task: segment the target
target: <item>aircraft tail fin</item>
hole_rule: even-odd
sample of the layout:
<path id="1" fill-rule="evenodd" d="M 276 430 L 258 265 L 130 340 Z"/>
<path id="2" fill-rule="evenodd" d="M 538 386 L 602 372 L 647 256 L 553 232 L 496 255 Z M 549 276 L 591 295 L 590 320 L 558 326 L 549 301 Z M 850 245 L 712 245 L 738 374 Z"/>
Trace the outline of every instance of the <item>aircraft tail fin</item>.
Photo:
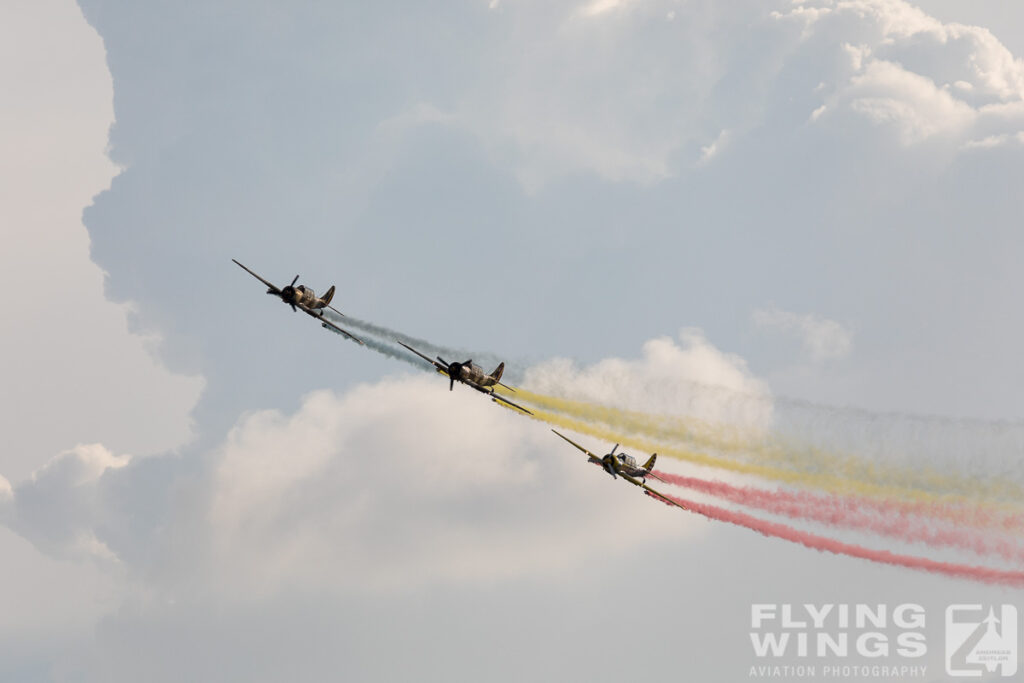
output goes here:
<path id="1" fill-rule="evenodd" d="M 333 284 L 324 294 L 322 298 L 325 304 L 325 305 L 329 305 L 332 301 L 335 290 L 335 286 Z"/>
<path id="2" fill-rule="evenodd" d="M 644 465 L 643 469 L 649 472 L 653 470 L 657 455 L 656 453 L 650 457 Z"/>
<path id="3" fill-rule="evenodd" d="M 492 371 L 491 376 L 495 381 L 495 382 L 499 382 L 501 378 L 504 368 L 504 362 L 501 362 L 493 372 Z"/>

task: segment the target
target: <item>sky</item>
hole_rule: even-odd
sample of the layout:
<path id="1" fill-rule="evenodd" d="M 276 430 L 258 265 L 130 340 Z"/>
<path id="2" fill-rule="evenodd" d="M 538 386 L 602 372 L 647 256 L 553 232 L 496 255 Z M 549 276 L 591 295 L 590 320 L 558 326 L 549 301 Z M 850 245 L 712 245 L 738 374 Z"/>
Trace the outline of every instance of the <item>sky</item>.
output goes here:
<path id="1" fill-rule="evenodd" d="M 231 258 L 282 285 L 297 274 L 319 293 L 334 283 L 341 312 L 486 361 L 505 359 L 509 382 L 627 410 L 687 416 L 746 434 L 781 430 L 808 443 L 855 453 L 880 467 L 915 465 L 1024 484 L 1023 324 L 1018 314 L 1024 88 L 1024 8 L 1009 0 L 766 0 L 717 3 L 710 0 L 474 0 L 418 3 L 18 1 L 0 7 L 4 86 L 0 270 L 11 293 L 3 325 L 0 497 L 0 681 L 249 680 L 619 680 L 640 675 L 719 682 L 750 679 L 752 603 L 919 603 L 928 609 L 927 681 L 943 681 L 942 612 L 951 603 L 1021 604 L 1021 592 L 825 553 L 662 506 L 585 466 L 547 428 L 398 360 L 346 341 L 276 303 Z M 850 532 L 845 540 L 879 545 L 878 539 Z M 596 452 L 612 444 L 579 435 Z"/>

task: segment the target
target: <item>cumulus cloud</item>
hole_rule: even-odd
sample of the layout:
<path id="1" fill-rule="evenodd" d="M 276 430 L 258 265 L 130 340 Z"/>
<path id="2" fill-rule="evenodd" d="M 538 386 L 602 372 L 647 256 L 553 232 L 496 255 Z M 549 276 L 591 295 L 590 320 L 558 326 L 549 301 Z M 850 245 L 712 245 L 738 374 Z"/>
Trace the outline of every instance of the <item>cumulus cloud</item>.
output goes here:
<path id="1" fill-rule="evenodd" d="M 523 384 L 530 389 L 557 396 L 565 396 L 635 411 L 688 416 L 696 419 L 754 429 L 766 429 L 772 421 L 772 406 L 770 392 L 766 384 L 752 374 L 741 357 L 720 351 L 709 342 L 700 330 L 686 329 L 679 334 L 680 344 L 667 337 L 652 339 L 643 345 L 642 356 L 637 359 L 610 358 L 582 368 L 569 359 L 554 359 L 528 370 Z"/>
<path id="2" fill-rule="evenodd" d="M 97 536 L 97 525 L 104 522 L 103 515 L 104 502 L 98 484 L 107 472 L 124 467 L 131 459 L 127 456 L 116 456 L 99 444 L 77 446 L 58 455 L 32 474 L 31 478 L 11 489 L 8 484 L 7 522 L 10 527 L 33 542 L 41 549 L 57 557 L 94 558 L 106 561 L 115 560 L 114 555 Z M 0 499 L 4 493 L 0 485 Z"/>
<path id="3" fill-rule="evenodd" d="M 805 351 L 813 361 L 818 362 L 826 360 L 843 358 L 849 354 L 853 347 L 853 336 L 851 331 L 838 322 L 812 314 L 799 314 L 772 307 L 754 311 L 751 317 L 756 326 L 765 330 L 772 330 L 794 335 L 799 339 Z"/>
<path id="4" fill-rule="evenodd" d="M 9 526 L 51 555 L 99 559 L 165 586 L 187 579 L 243 599 L 300 585 L 333 592 L 410 590 L 425 583 L 464 581 L 483 583 L 515 577 L 556 575 L 581 567 L 585 562 L 694 532 L 686 516 L 670 514 L 634 490 L 610 479 L 569 450 L 544 426 L 498 406 L 462 386 L 450 393 L 434 376 L 400 376 L 357 387 L 347 393 L 313 392 L 290 415 L 272 409 L 243 416 L 219 446 L 202 457 L 202 466 L 171 455 L 144 459 L 114 455 L 100 445 L 81 446 L 59 455 L 12 491 L 0 486 L 0 507 Z M 643 395 L 642 406 L 671 412 L 683 406 L 717 416 L 730 411 L 729 400 L 698 394 L 693 381 L 764 395 L 764 387 L 748 374 L 741 360 L 716 351 L 697 331 L 687 331 L 681 348 L 668 339 L 651 340 L 638 361 L 608 360 L 574 374 L 573 382 L 591 395 L 612 395 L 629 403 Z M 529 370 L 530 375 L 560 382 L 572 369 L 560 361 Z M 757 418 L 764 419 L 769 408 L 759 400 Z M 152 549 L 152 538 L 171 548 Z"/>
<path id="5" fill-rule="evenodd" d="M 544 320 L 535 294 L 562 286 L 565 300 L 584 300 L 568 283 L 545 278 L 530 228 L 544 217 L 573 216 L 543 237 L 553 264 L 593 258 L 594 221 L 576 209 L 613 182 L 660 185 L 686 212 L 651 194 L 628 194 L 598 206 L 614 220 L 639 226 L 638 249 L 615 249 L 626 272 L 666 273 L 656 284 L 678 288 L 674 311 L 699 311 L 684 289 L 729 310 L 750 310 L 727 293 L 782 279 L 766 268 L 736 279 L 721 267 L 765 245 L 762 261 L 791 268 L 799 288 L 821 273 L 805 266 L 822 244 L 800 234 L 832 208 L 791 217 L 779 210 L 836 196 L 866 206 L 864 187 L 830 181 L 829 172 L 864 159 L 851 129 L 880 144 L 885 167 L 906 149 L 979 140 L 973 155 L 1013 141 L 1021 119 L 1014 60 L 988 35 L 927 21 L 900 2 L 689 1 L 670 5 L 680 21 L 665 22 L 666 1 L 602 3 L 625 8 L 584 17 L 575 10 L 598 2 L 571 3 L 502 3 L 499 11 L 440 15 L 445 31 L 412 31 L 384 10 L 332 25 L 325 5 L 200 17 L 108 12 L 85 1 L 111 43 L 110 63 L 117 73 L 119 119 L 113 147 L 130 168 L 90 214 L 94 253 L 109 272 L 114 295 L 137 297 L 147 322 L 173 329 L 176 354 L 199 357 L 222 401 L 201 418 L 207 440 L 184 455 L 125 460 L 108 452 L 78 453 L 38 477 L 52 485 L 0 487 L 0 517 L 51 555 L 94 558 L 183 588 L 178 594 L 264 595 L 303 584 L 312 593 L 545 575 L 587 562 L 606 572 L 611 559 L 686 530 L 686 515 L 668 513 L 579 461 L 541 425 L 529 425 L 465 389 L 448 394 L 434 382 L 403 380 L 311 395 L 297 408 L 238 415 L 228 407 L 277 405 L 323 380 L 320 340 L 268 319 L 262 344 L 230 334 L 223 306 L 194 306 L 215 291 L 233 297 L 209 259 L 240 243 L 284 261 L 315 258 L 307 245 L 320 243 L 321 273 L 350 247 L 349 262 L 387 274 L 370 255 L 398 243 L 398 233 L 379 229 L 436 216 L 440 230 L 418 230 L 436 244 L 467 244 L 476 236 L 430 200 L 446 193 L 478 224 L 482 215 L 520 216 L 524 244 L 486 244 L 486 270 L 536 274 L 529 307 L 506 309 L 510 321 Z M 605 369 L 551 364 L 551 376 L 576 382 L 591 397 L 650 410 L 690 410 L 709 419 L 768 422 L 767 392 L 735 358 L 684 335 L 682 343 L 655 339 L 639 360 L 610 361 Z M 500 173 L 510 169 L 526 187 L 541 188 L 560 178 L 595 177 L 559 204 L 506 204 L 462 179 L 486 167 L 481 159 L 435 163 L 461 147 L 435 135 L 440 128 L 468 130 L 457 142 L 482 141 Z M 166 675 L 185 679 L 195 650 L 224 663 L 224 638 L 205 640 L 214 602 L 164 631 L 125 628 L 108 651 L 173 653 Z M 444 282 L 425 241 L 413 243 L 399 293 L 369 272 L 358 295 L 366 307 L 407 296 L 408 282 Z M 670 247 L 672 222 L 686 223 L 694 266 L 687 270 Z M 232 37 L 212 72 L 203 51 L 176 51 L 175 46 L 205 44 L 211 35 Z M 605 278 L 627 302 L 653 290 L 650 278 Z M 377 375 L 377 367 L 359 361 L 341 374 L 342 381 Z M 264 626 L 279 621 L 256 609 L 235 614 L 245 633 L 255 616 Z M 412 182 L 379 182 L 411 158 Z M 666 224 L 619 211 L 630 204 L 650 207 Z M 717 278 L 724 288 L 712 298 L 691 283 Z M 662 183 L 695 165 L 699 183 Z M 946 282 L 958 268 L 928 253 Z M 769 578 L 801 577 L 779 561 Z M 465 290 L 465 272 L 451 268 L 453 291 Z M 872 260 L 883 291 L 898 291 Z M 962 297 L 971 302 L 995 300 L 972 288 Z M 196 634 L 199 648 L 181 648 L 182 634 Z M 893 232 L 885 221 L 863 221 L 881 234 Z M 708 639 L 706 624 L 680 623 Z M 873 259 L 878 252 L 875 232 L 865 234 Z M 396 47 L 385 61 L 378 58 L 382 44 Z M 151 669 L 153 658 L 140 656 L 139 672 Z M 584 293 L 603 294 L 592 276 Z M 645 390 L 629 390 L 630 372 Z M 451 188 L 422 182 L 450 178 Z M 747 548 L 727 538 L 739 558 Z M 236 427 L 222 443 L 223 422 Z M 363 165 L 382 156 L 388 167 Z M 283 224 L 295 239 L 279 240 Z"/>
<path id="6" fill-rule="evenodd" d="M 804 50 L 828 51 L 830 43 L 841 52 L 834 54 L 834 70 L 824 73 L 821 88 L 827 93 L 825 101 L 812 112 L 811 121 L 824 122 L 836 115 L 845 127 L 857 118 L 882 130 L 891 129 L 903 145 L 918 144 L 941 133 L 958 140 L 992 132 L 992 127 L 1019 130 L 1024 124 L 1024 118 L 1004 116 L 1007 105 L 1016 106 L 1024 96 L 1024 65 L 985 28 L 942 23 L 902 0 L 824 0 L 805 3 L 786 11 L 777 11 L 774 16 L 782 23 L 794 22 L 802 26 L 801 39 Z"/>
<path id="7" fill-rule="evenodd" d="M 295 416 L 266 412 L 251 416 L 235 427 L 219 455 L 210 517 L 219 569 L 229 568 L 236 580 L 265 587 L 300 580 L 321 586 L 373 588 L 408 587 L 439 580 L 482 581 L 566 571 L 596 554 L 615 553 L 661 538 L 679 536 L 681 520 L 661 518 L 642 496 L 611 489 L 582 460 L 567 456 L 549 431 L 464 390 L 444 395 L 434 377 L 407 377 L 359 387 L 343 396 L 321 391 L 308 397 Z"/>
<path id="8" fill-rule="evenodd" d="M 708 161 L 721 147 L 720 131 L 727 129 L 737 139 L 769 121 L 796 129 L 809 119 L 822 124 L 832 119 L 836 134 L 856 119 L 884 134 L 891 130 L 903 145 L 918 144 L 942 132 L 959 138 L 1010 132 L 1024 128 L 1024 116 L 995 115 L 1009 103 L 1019 103 L 1024 93 L 1024 66 L 985 28 L 943 23 L 902 0 L 823 0 L 723 3 L 705 0 L 687 2 L 595 0 L 571 8 L 524 2 L 509 8 L 510 39 L 523 57 L 497 63 L 487 84 L 463 97 L 450 123 L 470 129 L 503 156 L 512 156 L 519 180 L 532 191 L 559 177 L 587 171 L 607 180 L 654 184 Z M 751 43 L 758 45 L 758 60 L 743 59 Z M 665 22 L 666 11 L 682 21 Z M 806 101 L 806 111 L 788 110 Z"/>
<path id="9" fill-rule="evenodd" d="M 925 77 L 910 72 L 896 64 L 874 59 L 864 70 L 852 79 L 848 87 L 843 90 L 841 102 L 873 124 L 894 127 L 902 143 L 907 145 L 920 142 L 938 133 L 962 131 L 974 118 L 975 114 L 971 107 Z"/>
<path id="10" fill-rule="evenodd" d="M 525 3 L 508 7 L 506 44 L 497 46 L 498 55 L 513 46 L 518 56 L 514 61 L 497 60 L 488 83 L 463 96 L 458 108 L 459 123 L 483 141 L 498 156 L 512 159 L 514 174 L 528 191 L 539 190 L 552 180 L 582 172 L 592 173 L 605 180 L 653 184 L 676 174 L 676 156 L 688 151 L 696 162 L 700 149 L 713 143 L 723 125 L 740 126 L 749 118 L 743 110 L 712 120 L 709 103 L 718 82 L 725 77 L 728 56 L 706 39 L 709 33 L 726 35 L 743 12 L 700 3 L 630 2 L 623 0 L 599 0 L 571 7 L 548 3 Z M 667 11 L 678 12 L 680 21 L 665 22 Z"/>

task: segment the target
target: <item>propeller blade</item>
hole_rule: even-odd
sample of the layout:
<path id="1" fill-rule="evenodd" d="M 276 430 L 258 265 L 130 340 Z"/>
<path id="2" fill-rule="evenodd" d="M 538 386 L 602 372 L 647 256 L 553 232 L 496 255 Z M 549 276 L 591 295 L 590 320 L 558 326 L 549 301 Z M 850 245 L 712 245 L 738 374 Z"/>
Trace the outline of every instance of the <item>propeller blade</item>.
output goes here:
<path id="1" fill-rule="evenodd" d="M 291 286 L 294 286 L 300 276 L 297 274 L 293 280 L 291 284 Z"/>
<path id="2" fill-rule="evenodd" d="M 437 360 L 446 366 L 450 365 L 449 363 L 439 356 L 437 356 Z"/>
<path id="3" fill-rule="evenodd" d="M 294 303 L 292 303 L 291 306 L 293 310 L 293 312 L 297 312 L 297 309 Z"/>
<path id="4" fill-rule="evenodd" d="M 454 390 L 453 389 L 454 383 L 455 380 L 453 375 L 450 375 L 450 391 Z"/>
<path id="5" fill-rule="evenodd" d="M 619 444 L 615 444 L 610 454 L 613 455 L 614 455 L 617 448 L 618 448 Z"/>

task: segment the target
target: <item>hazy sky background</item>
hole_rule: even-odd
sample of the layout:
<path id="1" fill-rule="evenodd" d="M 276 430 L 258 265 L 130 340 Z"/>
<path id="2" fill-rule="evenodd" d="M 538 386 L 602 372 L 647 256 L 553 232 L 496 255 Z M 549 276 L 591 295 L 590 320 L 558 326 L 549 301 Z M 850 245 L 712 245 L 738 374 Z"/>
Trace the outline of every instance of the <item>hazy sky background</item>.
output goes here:
<path id="1" fill-rule="evenodd" d="M 656 376 L 774 397 L 777 416 L 821 415 L 840 440 L 863 425 L 861 408 L 899 437 L 904 413 L 939 416 L 924 428 L 969 435 L 970 452 L 943 453 L 950 461 L 1019 478 L 1020 444 L 989 453 L 995 429 L 1015 431 L 1024 412 L 1024 325 L 1019 314 L 1024 103 L 1024 7 L 1008 0 L 733 2 L 649 0 L 255 4 L 45 0 L 0 8 L 3 227 L 10 248 L 0 252 L 9 301 L 3 327 L 0 481 L 0 680 L 621 680 L 644 675 L 710 681 L 744 680 L 751 657 L 747 634 L 750 602 L 921 602 L 937 617 L 950 601 L 1020 602 L 1018 594 L 811 551 L 664 509 L 581 466 L 546 429 L 329 334 L 270 299 L 231 257 L 282 284 L 298 273 L 319 292 L 336 283 L 340 310 L 441 343 L 500 354 L 515 372 L 557 356 L 588 364 L 619 356 L 638 378 Z M 575 366 L 564 375 L 606 398 L 645 388 Z M 703 401 L 680 390 L 646 395 L 654 408 Z M 933 680 L 944 680 L 938 645 L 927 657 Z"/>

